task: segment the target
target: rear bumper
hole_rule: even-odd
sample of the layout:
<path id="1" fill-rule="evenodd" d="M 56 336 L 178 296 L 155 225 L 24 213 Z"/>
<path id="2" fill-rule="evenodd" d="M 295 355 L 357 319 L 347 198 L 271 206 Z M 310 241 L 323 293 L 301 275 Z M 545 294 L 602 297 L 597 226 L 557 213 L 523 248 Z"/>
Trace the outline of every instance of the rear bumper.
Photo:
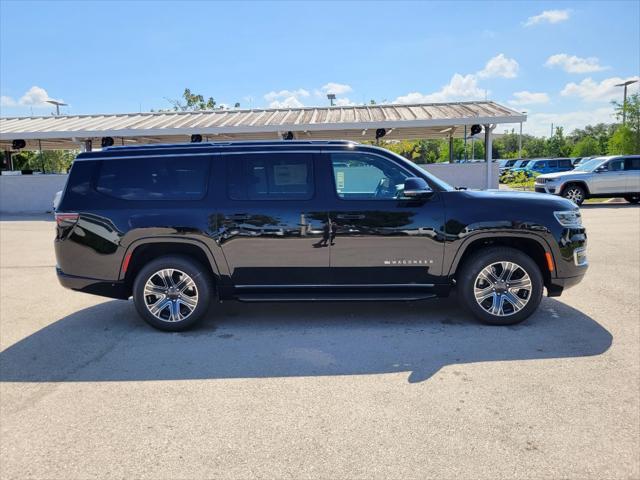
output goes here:
<path id="1" fill-rule="evenodd" d="M 56 267 L 56 273 L 60 284 L 64 287 L 73 290 L 82 292 L 111 298 L 126 299 L 130 298 L 130 290 L 124 282 L 114 282 L 97 279 L 66 274 L 58 267 Z"/>

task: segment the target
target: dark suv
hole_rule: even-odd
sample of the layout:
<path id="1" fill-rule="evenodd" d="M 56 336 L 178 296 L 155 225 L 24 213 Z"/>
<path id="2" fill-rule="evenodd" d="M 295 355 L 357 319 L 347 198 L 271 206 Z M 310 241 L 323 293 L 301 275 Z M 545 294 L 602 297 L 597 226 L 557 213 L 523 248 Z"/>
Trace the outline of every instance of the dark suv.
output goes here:
<path id="1" fill-rule="evenodd" d="M 205 314 L 212 299 L 254 302 L 370 300 L 416 300 L 447 295 L 454 286 L 468 310 L 485 323 L 505 325 L 523 321 L 537 309 L 545 286 L 550 297 L 581 281 L 586 269 L 586 235 L 577 206 L 564 198 L 530 193 L 456 190 L 423 170 L 419 166 L 385 149 L 342 141 L 237 142 L 107 148 L 99 152 L 80 153 L 75 161 L 56 214 L 57 232 L 55 243 L 58 277 L 62 285 L 74 290 L 123 299 L 132 297 L 139 314 L 154 327 L 175 331 L 189 327 Z"/>

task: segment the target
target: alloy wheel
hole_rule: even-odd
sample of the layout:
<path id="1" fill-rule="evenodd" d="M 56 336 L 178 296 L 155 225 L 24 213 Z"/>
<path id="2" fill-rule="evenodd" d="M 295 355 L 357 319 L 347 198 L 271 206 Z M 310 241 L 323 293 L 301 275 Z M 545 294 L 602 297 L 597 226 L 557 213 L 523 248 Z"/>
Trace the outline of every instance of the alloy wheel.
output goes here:
<path id="1" fill-rule="evenodd" d="M 573 187 L 574 188 L 569 188 L 565 193 L 564 197 L 572 201 L 577 204 L 580 204 L 583 200 L 584 195 L 581 189 Z"/>
<path id="2" fill-rule="evenodd" d="M 176 322 L 185 320 L 191 315 L 198 305 L 198 290 L 193 279 L 183 271 L 175 269 L 162 269 L 152 274 L 144 285 L 144 299 L 147 310 L 155 317 L 164 322 Z"/>
<path id="3" fill-rule="evenodd" d="M 512 315 L 522 310 L 528 304 L 532 291 L 532 283 L 528 273 L 518 264 L 506 261 L 492 263 L 485 267 L 477 276 L 474 283 L 474 294 L 477 304 L 489 314 L 501 317 Z"/>

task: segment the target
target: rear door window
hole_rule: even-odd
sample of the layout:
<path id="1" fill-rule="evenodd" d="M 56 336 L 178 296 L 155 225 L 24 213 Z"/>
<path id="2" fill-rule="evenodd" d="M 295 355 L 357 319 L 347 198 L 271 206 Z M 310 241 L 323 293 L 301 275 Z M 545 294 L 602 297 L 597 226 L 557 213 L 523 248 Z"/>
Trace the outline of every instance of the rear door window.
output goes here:
<path id="1" fill-rule="evenodd" d="M 102 194 L 125 200 L 139 201 L 144 200 L 200 200 L 205 196 L 209 172 L 209 157 L 186 157 L 177 157 L 112 159 L 102 161 L 100 166 L 95 185 L 95 189 Z"/>
<path id="2" fill-rule="evenodd" d="M 228 173 L 228 195 L 232 200 L 308 200 L 314 197 L 313 154 L 282 152 L 284 153 L 271 153 L 227 155 Z"/>
<path id="3" fill-rule="evenodd" d="M 638 158 L 626 158 L 625 161 L 625 170 L 632 170 L 636 171 L 640 170 L 640 157 Z"/>

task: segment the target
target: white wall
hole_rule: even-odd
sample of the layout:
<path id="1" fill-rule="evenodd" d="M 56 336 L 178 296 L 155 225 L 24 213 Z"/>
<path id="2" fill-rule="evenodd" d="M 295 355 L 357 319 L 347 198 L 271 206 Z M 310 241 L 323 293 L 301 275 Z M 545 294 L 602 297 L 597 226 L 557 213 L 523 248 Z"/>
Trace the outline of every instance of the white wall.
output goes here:
<path id="1" fill-rule="evenodd" d="M 48 175 L 0 175 L 0 212 L 5 213 L 43 213 L 52 210 L 52 203 L 56 192 L 63 189 L 68 175 L 46 174 Z"/>
<path id="2" fill-rule="evenodd" d="M 52 202 L 56 192 L 63 189 L 68 175 L 50 175 L 0 175 L 0 213 L 41 213 L 52 210 Z M 486 163 L 468 163 L 466 164 L 434 164 L 422 165 L 426 170 L 453 186 L 464 186 L 470 189 L 484 189 L 486 182 Z M 492 166 L 493 188 L 498 189 L 498 166 L 496 162 Z"/>
<path id="3" fill-rule="evenodd" d="M 475 162 L 477 163 L 445 164 L 428 164 L 420 166 L 432 174 L 449 184 L 455 187 L 466 187 L 470 189 L 486 189 L 486 168 L 487 164 L 484 162 Z M 495 189 L 499 189 L 499 166 L 495 161 L 492 165 L 492 183 L 491 188 Z"/>

